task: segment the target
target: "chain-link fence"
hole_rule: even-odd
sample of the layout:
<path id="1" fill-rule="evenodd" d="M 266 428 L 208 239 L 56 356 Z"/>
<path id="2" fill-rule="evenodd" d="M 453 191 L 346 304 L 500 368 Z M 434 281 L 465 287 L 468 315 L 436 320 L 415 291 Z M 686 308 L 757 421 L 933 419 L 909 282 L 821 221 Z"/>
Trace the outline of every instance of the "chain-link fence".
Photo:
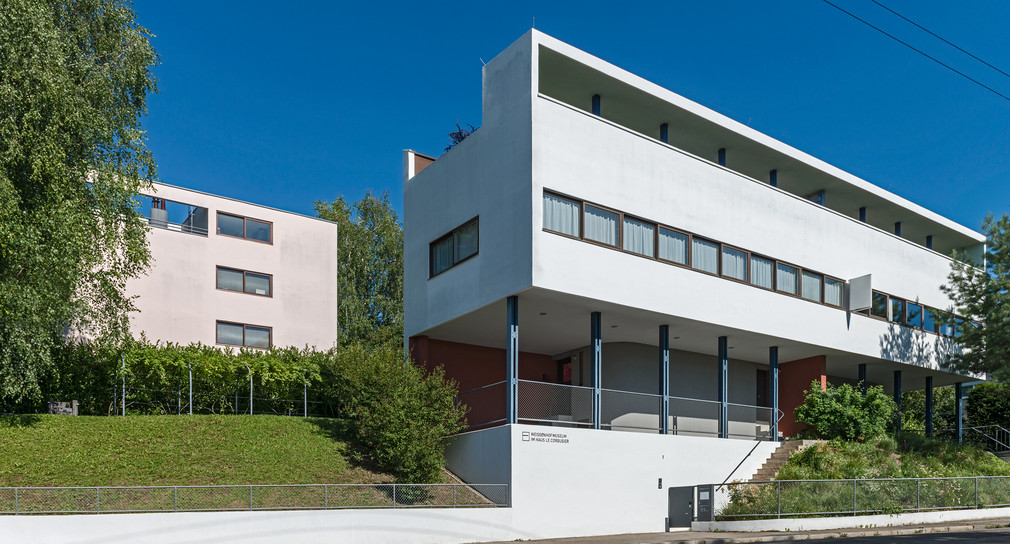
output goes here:
<path id="1" fill-rule="evenodd" d="M 850 515 L 891 514 L 937 510 L 971 509 L 1010 506 L 1010 476 L 980 476 L 972 477 L 818 480 L 787 480 L 763 482 L 744 482 L 725 484 L 720 491 L 726 493 L 724 506 L 716 513 L 716 520 L 781 518 Z"/>
<path id="2" fill-rule="evenodd" d="M 592 426 L 593 414 L 593 388 L 524 380 L 518 380 L 517 419 L 522 423 L 538 423 L 561 424 L 576 426 Z"/>
<path id="3" fill-rule="evenodd" d="M 102 514 L 111 513 L 315 509 L 386 508 L 426 507 L 433 508 L 474 507 L 507 507 L 509 503 L 508 484 L 309 484 L 303 485 L 189 486 L 112 487 L 23 488 L 0 488 L 0 514 L 12 515 L 35 514 Z"/>

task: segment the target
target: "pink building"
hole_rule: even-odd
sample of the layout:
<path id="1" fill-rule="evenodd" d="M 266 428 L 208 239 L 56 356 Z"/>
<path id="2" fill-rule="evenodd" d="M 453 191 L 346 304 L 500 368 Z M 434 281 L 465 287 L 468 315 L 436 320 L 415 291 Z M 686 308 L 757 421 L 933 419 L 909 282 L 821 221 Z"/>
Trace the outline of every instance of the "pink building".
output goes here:
<path id="1" fill-rule="evenodd" d="M 209 345 L 261 347 L 310 346 L 325 349 L 335 345 L 337 337 L 337 225 L 325 220 L 163 184 L 154 184 L 154 190 L 141 197 L 141 214 L 151 227 L 149 237 L 153 263 L 147 275 L 127 282 L 127 293 L 135 295 L 138 312 L 131 315 L 131 331 L 136 338 L 143 332 L 148 339 L 185 344 L 199 342 Z"/>

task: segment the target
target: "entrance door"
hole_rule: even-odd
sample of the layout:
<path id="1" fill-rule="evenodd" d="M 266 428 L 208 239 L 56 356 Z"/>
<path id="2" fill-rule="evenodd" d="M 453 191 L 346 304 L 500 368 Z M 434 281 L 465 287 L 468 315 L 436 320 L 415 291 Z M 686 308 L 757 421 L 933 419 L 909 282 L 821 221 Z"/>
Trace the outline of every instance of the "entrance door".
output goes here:
<path id="1" fill-rule="evenodd" d="M 557 361 L 558 369 L 558 376 L 557 383 L 561 384 L 570 385 L 572 384 L 572 367 L 571 356 Z"/>
<path id="2" fill-rule="evenodd" d="M 694 486 L 689 486 L 685 487 L 670 487 L 668 490 L 668 523 L 669 527 L 674 528 L 690 527 L 693 519 L 694 511 Z"/>

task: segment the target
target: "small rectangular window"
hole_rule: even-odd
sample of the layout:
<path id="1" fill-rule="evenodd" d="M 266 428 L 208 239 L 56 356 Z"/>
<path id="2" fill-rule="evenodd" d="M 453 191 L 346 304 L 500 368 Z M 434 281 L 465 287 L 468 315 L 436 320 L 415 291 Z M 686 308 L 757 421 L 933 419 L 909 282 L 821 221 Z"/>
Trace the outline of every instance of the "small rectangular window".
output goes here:
<path id="1" fill-rule="evenodd" d="M 824 292 L 824 303 L 831 305 L 841 307 L 844 305 L 844 287 L 845 283 L 843 281 L 828 277 L 825 277 Z"/>
<path id="2" fill-rule="evenodd" d="M 888 319 L 888 298 L 885 294 L 874 291 L 872 294 L 872 304 L 870 310 L 870 315 L 883 319 Z"/>
<path id="3" fill-rule="evenodd" d="M 429 253 L 429 269 L 430 278 L 442 272 L 477 254 L 479 250 L 479 219 L 475 218 L 457 228 L 430 244 Z"/>
<path id="4" fill-rule="evenodd" d="M 713 274 L 718 274 L 718 266 L 719 248 L 718 244 L 697 238 L 692 238 L 692 251 L 691 260 L 692 268 Z"/>
<path id="5" fill-rule="evenodd" d="M 221 344 L 246 347 L 269 349 L 272 345 L 272 329 L 268 327 L 229 322 L 218 321 L 216 324 L 216 343 Z"/>
<path id="6" fill-rule="evenodd" d="M 923 317 L 922 306 L 920 305 L 909 302 L 907 305 L 907 315 L 906 324 L 912 327 L 919 328 L 923 328 Z"/>
<path id="7" fill-rule="evenodd" d="M 623 227 L 622 246 L 624 250 L 650 257 L 654 257 L 655 239 L 655 225 L 626 217 L 625 216 Z"/>
<path id="8" fill-rule="evenodd" d="M 580 203 L 547 193 L 543 194 L 543 228 L 549 230 L 575 237 L 580 237 Z"/>
<path id="9" fill-rule="evenodd" d="M 217 212 L 217 233 L 223 235 L 247 239 L 267 243 L 272 243 L 272 223 L 230 214 L 222 212 Z"/>
<path id="10" fill-rule="evenodd" d="M 222 267 L 217 267 L 217 289 L 241 292 L 265 296 L 272 296 L 272 275 L 257 273 Z"/>
<path id="11" fill-rule="evenodd" d="M 750 271 L 751 284 L 760 287 L 767 289 L 773 289 L 773 261 L 752 255 Z"/>
<path id="12" fill-rule="evenodd" d="M 782 263 L 777 263 L 776 270 L 776 289 L 781 292 L 795 295 L 799 294 L 799 270 L 795 267 Z"/>
<path id="13" fill-rule="evenodd" d="M 688 235 L 669 229 L 660 227 L 659 232 L 659 258 L 665 260 L 679 264 L 688 265 Z"/>
<path id="14" fill-rule="evenodd" d="M 817 302 L 821 302 L 822 276 L 818 274 L 806 271 L 802 271 L 801 297 L 805 299 Z"/>
<path id="15" fill-rule="evenodd" d="M 905 323 L 905 301 L 895 298 L 890 298 L 890 321 L 897 323 Z"/>
<path id="16" fill-rule="evenodd" d="M 618 246 L 619 230 L 619 214 L 587 204 L 586 203 L 584 217 L 585 233 L 584 238 L 612 246 Z"/>
<path id="17" fill-rule="evenodd" d="M 747 253 L 724 245 L 722 251 L 722 276 L 731 278 L 746 282 L 748 279 L 748 257 Z"/>

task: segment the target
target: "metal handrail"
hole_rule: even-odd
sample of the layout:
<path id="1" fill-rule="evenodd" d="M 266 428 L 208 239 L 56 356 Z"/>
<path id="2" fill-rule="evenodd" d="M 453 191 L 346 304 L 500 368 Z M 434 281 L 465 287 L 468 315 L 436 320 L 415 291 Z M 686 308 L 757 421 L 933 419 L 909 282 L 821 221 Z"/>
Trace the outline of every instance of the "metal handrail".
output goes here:
<path id="1" fill-rule="evenodd" d="M 769 429 L 763 434 L 761 438 L 756 441 L 754 446 L 751 449 L 741 460 L 738 464 L 728 475 L 724 480 L 717 488 L 717 490 L 722 488 L 739 468 L 749 457 L 771 432 L 773 426 L 769 426 Z M 776 429 L 778 424 L 784 416 L 784 411 L 777 408 L 775 409 L 778 414 L 776 421 Z"/>
<path id="2" fill-rule="evenodd" d="M 989 440 L 1000 446 L 1003 449 L 995 450 L 999 452 L 1010 451 L 1010 430 L 996 424 L 970 427 L 966 430 L 974 431 Z M 987 430 L 994 429 L 996 433 L 990 434 Z"/>

